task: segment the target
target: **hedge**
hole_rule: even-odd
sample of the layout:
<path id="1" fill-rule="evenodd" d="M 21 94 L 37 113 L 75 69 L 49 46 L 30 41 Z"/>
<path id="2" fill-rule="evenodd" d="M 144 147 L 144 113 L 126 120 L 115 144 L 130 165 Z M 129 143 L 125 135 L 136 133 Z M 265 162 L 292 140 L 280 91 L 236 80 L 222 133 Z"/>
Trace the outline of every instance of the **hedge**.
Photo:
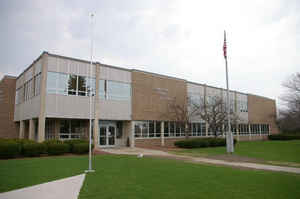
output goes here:
<path id="1" fill-rule="evenodd" d="M 39 156 L 44 153 L 46 153 L 46 149 L 47 149 L 46 145 L 43 143 L 24 143 L 23 146 L 23 155 L 27 157 L 30 157 Z"/>
<path id="2" fill-rule="evenodd" d="M 49 143 L 47 146 L 47 151 L 48 155 L 59 155 L 69 152 L 69 145 L 64 143 L 58 143 L 52 142 L 54 143 Z"/>
<path id="3" fill-rule="evenodd" d="M 173 144 L 176 146 L 180 148 L 198 148 L 211 147 L 226 146 L 226 139 L 222 138 L 192 138 L 194 139 L 189 139 L 177 141 Z M 234 144 L 236 144 L 237 140 L 234 139 Z"/>
<path id="4" fill-rule="evenodd" d="M 1 139 L 0 142 L 0 158 L 4 159 L 9 158 L 14 158 L 20 155 L 21 149 L 20 144 L 13 140 L 9 140 Z"/>
<path id="5" fill-rule="evenodd" d="M 74 151 L 74 146 L 75 144 L 86 143 L 90 143 L 86 140 L 80 139 L 70 139 L 72 140 L 67 140 L 63 142 L 66 144 L 68 144 L 69 148 L 69 152 L 73 153 Z"/>
<path id="6" fill-rule="evenodd" d="M 300 139 L 300 135 L 292 134 L 273 134 L 275 135 L 270 135 L 268 136 L 269 140 L 298 140 Z"/>
<path id="7" fill-rule="evenodd" d="M 77 154 L 81 154 L 88 153 L 89 151 L 89 143 L 77 143 L 73 145 L 73 153 Z"/>

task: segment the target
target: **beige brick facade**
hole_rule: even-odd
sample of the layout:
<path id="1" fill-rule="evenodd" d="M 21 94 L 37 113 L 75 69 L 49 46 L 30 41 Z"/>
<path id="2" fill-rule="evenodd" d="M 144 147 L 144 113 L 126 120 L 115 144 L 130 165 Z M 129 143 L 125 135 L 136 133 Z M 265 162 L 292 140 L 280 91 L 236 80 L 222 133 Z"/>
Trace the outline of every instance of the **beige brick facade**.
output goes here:
<path id="1" fill-rule="evenodd" d="M 14 120 L 14 113 L 15 99 L 16 81 L 16 77 L 7 76 L 3 76 L 5 77 L 0 81 L 0 128 L 0 138 L 18 138 L 18 134 L 16 125 L 13 120 Z"/>
<path id="2" fill-rule="evenodd" d="M 187 91 L 187 86 L 185 80 L 177 79 L 155 74 L 138 71 L 133 71 L 132 74 L 132 120 L 162 120 L 166 119 L 166 115 L 168 100 L 175 98 L 178 103 L 184 104 L 186 99 Z"/>
<path id="3" fill-rule="evenodd" d="M 249 123 L 256 124 L 269 124 L 270 126 L 270 133 L 275 134 L 279 133 L 279 131 L 277 127 L 275 122 L 276 120 L 276 105 L 275 100 L 269 99 L 267 98 L 254 95 L 248 94 L 248 113 Z"/>

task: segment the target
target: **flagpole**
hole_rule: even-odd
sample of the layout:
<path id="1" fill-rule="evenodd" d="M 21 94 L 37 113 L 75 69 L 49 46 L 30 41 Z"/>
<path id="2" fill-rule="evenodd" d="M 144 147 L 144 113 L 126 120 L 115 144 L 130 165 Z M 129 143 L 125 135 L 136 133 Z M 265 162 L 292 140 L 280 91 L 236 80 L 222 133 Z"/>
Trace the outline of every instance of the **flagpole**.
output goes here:
<path id="1" fill-rule="evenodd" d="M 226 76 L 227 94 L 227 113 L 228 131 L 226 137 L 226 143 L 227 153 L 233 153 L 234 151 L 233 136 L 232 136 L 230 120 L 230 105 L 229 88 L 228 70 L 227 56 L 227 52 L 226 37 L 226 33 L 224 29 L 224 44 L 223 48 L 225 61 L 226 71 Z"/>
<path id="2" fill-rule="evenodd" d="M 92 172 L 96 171 L 92 169 L 92 90 L 90 90 L 89 95 L 89 106 L 90 104 L 89 111 L 90 112 L 89 119 L 89 165 L 88 170 L 85 170 L 86 173 Z M 91 87 L 92 84 L 92 78 L 93 60 L 93 19 L 94 15 L 93 13 L 90 15 L 91 19 L 91 49 L 90 65 L 90 75 L 89 82 Z M 94 122 L 96 122 L 95 120 Z"/>

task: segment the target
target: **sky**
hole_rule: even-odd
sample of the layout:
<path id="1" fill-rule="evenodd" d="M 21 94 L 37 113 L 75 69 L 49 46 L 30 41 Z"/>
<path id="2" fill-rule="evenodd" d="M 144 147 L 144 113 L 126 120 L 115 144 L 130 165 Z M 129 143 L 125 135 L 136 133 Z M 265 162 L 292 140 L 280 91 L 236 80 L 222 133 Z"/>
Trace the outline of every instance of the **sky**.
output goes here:
<path id="1" fill-rule="evenodd" d="M 225 64 L 222 49 L 225 29 L 227 33 L 227 45 L 229 80 L 230 89 L 275 99 L 280 107 L 279 97 L 285 92 L 282 82 L 287 80 L 290 75 L 300 71 L 300 56 L 296 56 L 300 51 L 300 0 L 266 0 L 232 1 L 212 0 L 208 1 L 196 0 L 118 0 L 86 1 L 78 0 L 71 1 L 53 0 L 49 1 L 31 0 L 24 1 L 10 0 L 1 0 L 0 5 L 0 79 L 4 74 L 17 76 L 24 70 L 44 51 L 55 54 L 88 60 L 90 59 L 91 24 L 90 13 L 94 13 L 93 28 L 94 52 L 94 60 L 106 64 L 163 74 L 213 86 L 226 88 Z"/>

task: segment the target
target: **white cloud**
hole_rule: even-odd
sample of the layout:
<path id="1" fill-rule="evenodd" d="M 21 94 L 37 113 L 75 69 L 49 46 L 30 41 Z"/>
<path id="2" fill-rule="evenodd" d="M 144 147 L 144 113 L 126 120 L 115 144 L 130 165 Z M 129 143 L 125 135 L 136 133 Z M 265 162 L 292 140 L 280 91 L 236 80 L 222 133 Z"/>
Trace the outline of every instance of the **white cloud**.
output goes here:
<path id="1" fill-rule="evenodd" d="M 214 86 L 225 87 L 225 69 L 222 51 L 223 39 L 223 30 L 226 29 L 228 34 L 228 56 L 230 83 L 230 88 L 239 91 L 261 95 L 277 99 L 282 92 L 281 83 L 287 76 L 299 70 L 300 58 L 296 55 L 299 50 L 300 29 L 299 22 L 299 4 L 297 0 L 243 1 L 167 1 L 150 0 L 146 1 L 92 1 L 88 3 L 81 1 L 50 1 L 46 2 L 30 1 L 22 4 L 18 1 L 1 2 L 0 24 L 3 29 L 0 40 L 4 47 L 0 50 L 1 61 L 3 66 L 13 66 L 0 69 L 5 73 L 13 73 L 17 75 L 27 66 L 44 50 L 54 53 L 85 59 L 89 59 L 90 48 L 89 29 L 89 14 L 92 10 L 95 14 L 95 59 L 103 63 L 132 68 L 136 68 L 158 73 L 175 76 L 197 82 L 210 84 Z"/>

